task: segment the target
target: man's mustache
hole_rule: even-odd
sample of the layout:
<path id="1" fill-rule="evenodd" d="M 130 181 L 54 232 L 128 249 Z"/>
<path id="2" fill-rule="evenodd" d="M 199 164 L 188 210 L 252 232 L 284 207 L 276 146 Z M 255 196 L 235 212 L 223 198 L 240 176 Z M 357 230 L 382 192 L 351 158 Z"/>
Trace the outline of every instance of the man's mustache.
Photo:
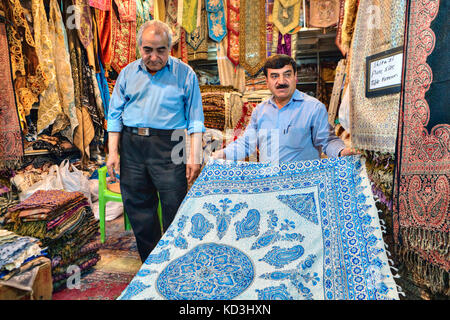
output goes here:
<path id="1" fill-rule="evenodd" d="M 276 89 L 280 89 L 287 88 L 290 86 L 287 84 L 281 84 L 277 86 Z"/>

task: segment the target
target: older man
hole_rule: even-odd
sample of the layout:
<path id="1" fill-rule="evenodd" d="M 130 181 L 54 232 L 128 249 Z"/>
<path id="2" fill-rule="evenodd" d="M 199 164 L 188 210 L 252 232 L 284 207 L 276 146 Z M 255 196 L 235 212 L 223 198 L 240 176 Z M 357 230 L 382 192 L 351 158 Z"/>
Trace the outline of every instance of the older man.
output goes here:
<path id="1" fill-rule="evenodd" d="M 259 104 L 253 111 L 250 122 L 242 137 L 231 143 L 225 148 L 214 153 L 213 158 L 240 160 L 250 155 L 258 148 L 261 162 L 268 162 L 272 163 L 293 161 L 319 159 L 321 150 L 330 157 L 335 157 L 355 154 L 356 151 L 345 147 L 344 143 L 334 133 L 328 122 L 328 116 L 325 106 L 318 100 L 296 89 L 297 76 L 296 63 L 292 57 L 285 55 L 274 55 L 267 60 L 263 70 L 266 77 L 267 85 L 273 96 Z"/>
<path id="2" fill-rule="evenodd" d="M 167 230 L 187 192 L 187 184 L 193 181 L 200 173 L 201 137 L 205 129 L 201 95 L 196 75 L 190 66 L 175 58 L 169 56 L 172 40 L 172 32 L 167 25 L 159 21 L 153 20 L 142 25 L 138 33 L 138 45 L 142 58 L 131 63 L 120 72 L 111 99 L 108 117 L 109 151 L 107 164 L 109 175 L 114 177 L 113 170 L 120 171 L 120 184 L 124 207 L 134 231 L 141 260 L 144 261 L 161 237 L 160 225 L 157 217 L 158 193 L 161 202 L 163 217 L 163 229 Z M 174 153 L 172 149 L 180 143 L 179 138 L 183 139 L 185 128 L 191 138 L 190 148 L 187 163 L 180 161 L 178 153 Z"/>

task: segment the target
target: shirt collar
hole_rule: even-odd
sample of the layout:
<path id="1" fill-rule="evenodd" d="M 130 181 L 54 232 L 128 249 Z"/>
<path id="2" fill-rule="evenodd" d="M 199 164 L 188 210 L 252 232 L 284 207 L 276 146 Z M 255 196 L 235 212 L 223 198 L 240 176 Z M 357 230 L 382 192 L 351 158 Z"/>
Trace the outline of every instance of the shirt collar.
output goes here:
<path id="1" fill-rule="evenodd" d="M 287 104 L 286 105 L 286 106 L 290 104 L 291 102 L 296 101 L 300 101 L 304 100 L 304 93 L 296 89 L 293 94 L 291 98 Z M 274 100 L 273 94 L 270 99 L 269 97 L 269 101 L 272 105 L 274 107 L 278 109 L 278 107 Z"/>
<path id="2" fill-rule="evenodd" d="M 172 71 L 173 67 L 173 59 L 170 55 L 166 64 L 163 68 L 163 70 L 166 66 L 168 69 L 168 71 Z M 140 58 L 139 67 L 140 69 L 148 72 L 148 71 L 142 59 L 143 58 Z"/>

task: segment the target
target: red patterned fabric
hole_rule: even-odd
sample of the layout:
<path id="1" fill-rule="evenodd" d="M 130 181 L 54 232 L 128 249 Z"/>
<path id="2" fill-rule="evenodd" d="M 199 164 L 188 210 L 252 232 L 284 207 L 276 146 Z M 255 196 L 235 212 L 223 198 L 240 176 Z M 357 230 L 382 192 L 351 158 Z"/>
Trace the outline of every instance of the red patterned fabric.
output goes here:
<path id="1" fill-rule="evenodd" d="M 112 20 L 111 35 L 111 67 L 118 73 L 127 65 L 136 59 L 136 21 L 129 21 L 125 22 L 124 16 L 122 16 L 120 21 L 114 10 L 112 10 L 112 14 L 111 16 Z"/>
<path id="2" fill-rule="evenodd" d="M 99 10 L 108 11 L 111 9 L 111 0 L 89 0 L 89 5 L 92 7 L 99 9 Z"/>
<path id="3" fill-rule="evenodd" d="M 127 22 L 136 21 L 136 0 L 114 0 L 115 4 L 117 5 L 119 16 L 120 21 L 123 22 Z"/>
<path id="4" fill-rule="evenodd" d="M 449 281 L 450 261 L 449 257 L 450 187 L 450 123 L 437 123 L 431 129 L 427 126 L 431 121 L 430 110 L 440 108 L 437 103 L 429 104 L 432 100 L 431 89 L 435 83 L 439 84 L 442 80 L 435 82 L 433 72 L 437 73 L 448 64 L 448 51 L 440 49 L 448 42 L 448 18 L 440 16 L 444 21 L 443 26 L 434 30 L 430 27 L 436 24 L 438 14 L 448 14 L 448 2 L 436 0 L 410 0 L 408 8 L 408 16 L 405 40 L 406 45 L 403 78 L 404 84 L 399 125 L 398 152 L 394 194 L 396 198 L 394 204 L 394 235 L 400 249 L 400 258 L 417 281 L 434 292 L 450 295 Z M 429 65 L 431 56 L 435 50 L 443 54 L 432 58 L 438 62 L 434 71 Z M 436 94 L 445 96 L 444 90 L 439 90 Z M 448 108 L 448 100 L 441 108 Z"/>
<path id="5" fill-rule="evenodd" d="M 7 160 L 16 160 L 23 156 L 23 148 L 22 135 L 18 115 L 15 99 L 11 73 L 11 68 L 8 49 L 1 49 L 0 54 L 0 80 L 1 84 L 0 89 L 0 161 Z M 5 25 L 4 23 L 0 23 L 0 48 L 8 48 L 8 44 Z"/>
<path id="6" fill-rule="evenodd" d="M 227 47 L 227 56 L 232 63 L 236 66 L 239 64 L 239 0 L 227 0 Z"/>
<path id="7" fill-rule="evenodd" d="M 252 113 L 254 109 L 258 103 L 250 102 L 244 102 L 243 106 L 242 107 L 242 114 L 238 121 L 233 129 L 234 134 L 233 141 L 234 141 L 241 136 L 244 132 L 250 121 Z"/>

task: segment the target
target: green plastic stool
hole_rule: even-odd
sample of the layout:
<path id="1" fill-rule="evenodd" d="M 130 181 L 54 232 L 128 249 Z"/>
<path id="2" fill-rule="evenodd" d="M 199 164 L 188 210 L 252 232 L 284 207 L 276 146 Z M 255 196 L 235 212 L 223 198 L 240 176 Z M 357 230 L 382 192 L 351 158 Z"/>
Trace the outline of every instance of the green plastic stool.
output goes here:
<path id="1" fill-rule="evenodd" d="M 105 243 L 105 215 L 106 203 L 111 201 L 118 202 L 122 202 L 122 197 L 120 193 L 116 193 L 111 191 L 107 189 L 106 178 L 107 168 L 108 167 L 104 166 L 98 169 L 99 189 L 98 187 L 99 206 L 99 217 L 100 225 L 101 243 Z M 123 213 L 124 219 L 124 224 L 125 230 L 131 230 L 131 224 L 125 211 L 125 209 Z M 162 213 L 160 199 L 159 201 L 157 211 L 158 216 L 162 231 Z M 158 198 L 159 200 L 159 193 Z"/>

